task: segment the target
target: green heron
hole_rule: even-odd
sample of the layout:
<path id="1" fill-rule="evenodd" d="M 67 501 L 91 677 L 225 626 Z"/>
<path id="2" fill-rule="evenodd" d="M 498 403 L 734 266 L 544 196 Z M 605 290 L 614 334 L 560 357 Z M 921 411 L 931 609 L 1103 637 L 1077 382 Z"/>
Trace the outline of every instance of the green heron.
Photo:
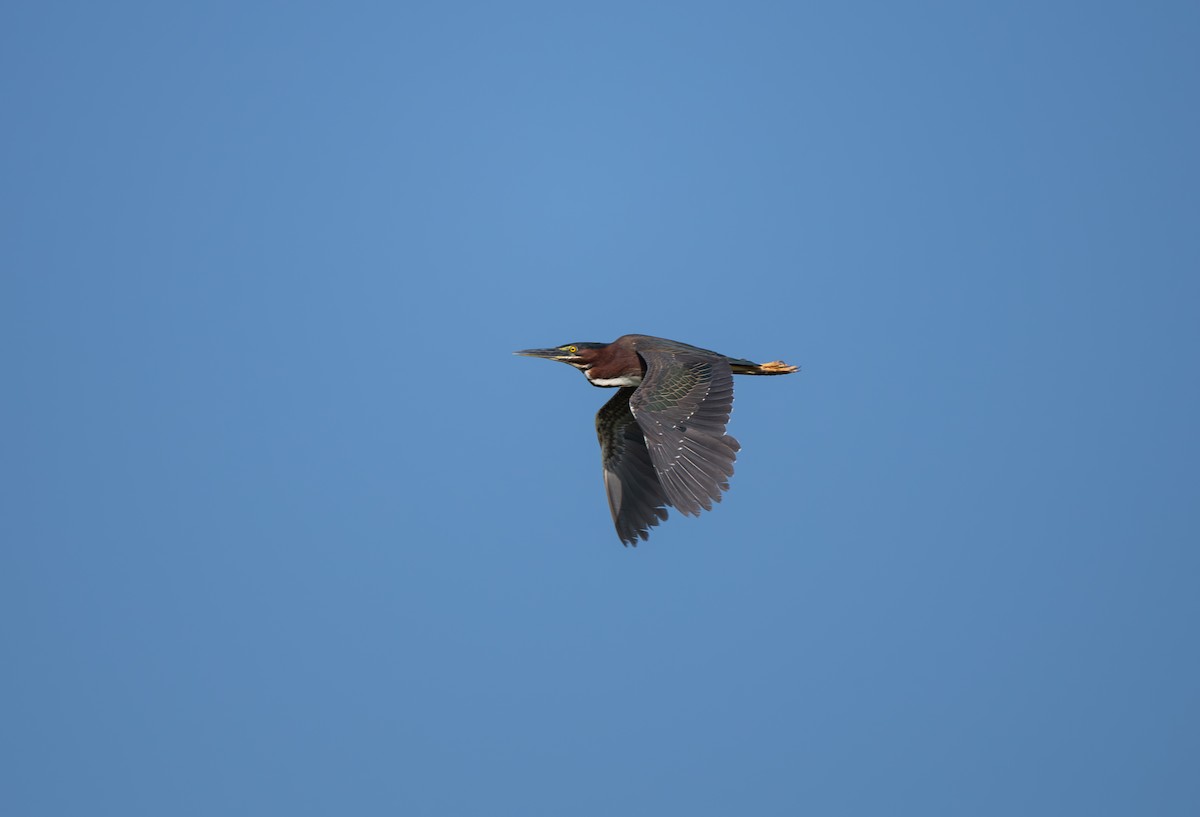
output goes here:
<path id="1" fill-rule="evenodd" d="M 728 487 L 739 443 L 725 432 L 733 400 L 732 375 L 783 375 L 798 370 L 780 361 L 758 364 L 671 340 L 643 335 L 624 335 L 612 343 L 573 343 L 554 348 L 523 350 L 514 354 L 561 361 L 581 370 L 593 386 L 620 389 L 597 413 L 596 426 L 601 450 L 606 491 L 617 535 L 627 546 L 649 538 L 649 529 L 667 518 L 668 505 L 687 515 L 698 516 L 701 510 L 710 510 Z"/>

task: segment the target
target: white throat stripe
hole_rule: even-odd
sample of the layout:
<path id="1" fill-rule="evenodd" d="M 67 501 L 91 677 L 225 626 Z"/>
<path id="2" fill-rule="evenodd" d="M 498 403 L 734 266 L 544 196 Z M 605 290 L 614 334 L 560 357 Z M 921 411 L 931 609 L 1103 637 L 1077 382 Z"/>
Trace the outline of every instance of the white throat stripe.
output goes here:
<path id="1" fill-rule="evenodd" d="M 613 378 L 601 378 L 591 376 L 590 372 L 586 372 L 588 378 L 593 385 L 605 387 L 620 387 L 639 386 L 643 378 L 639 375 L 633 376 L 624 376 Z"/>

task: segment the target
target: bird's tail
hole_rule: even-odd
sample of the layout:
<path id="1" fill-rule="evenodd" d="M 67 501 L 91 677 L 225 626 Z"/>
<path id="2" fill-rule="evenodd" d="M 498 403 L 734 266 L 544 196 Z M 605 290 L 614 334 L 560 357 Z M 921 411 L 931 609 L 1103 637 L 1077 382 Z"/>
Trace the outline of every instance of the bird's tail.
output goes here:
<path id="1" fill-rule="evenodd" d="M 748 360 L 735 359 L 730 361 L 731 369 L 734 374 L 755 375 L 776 375 L 789 374 L 798 371 L 799 367 L 786 364 L 782 361 L 774 361 L 758 364 Z"/>

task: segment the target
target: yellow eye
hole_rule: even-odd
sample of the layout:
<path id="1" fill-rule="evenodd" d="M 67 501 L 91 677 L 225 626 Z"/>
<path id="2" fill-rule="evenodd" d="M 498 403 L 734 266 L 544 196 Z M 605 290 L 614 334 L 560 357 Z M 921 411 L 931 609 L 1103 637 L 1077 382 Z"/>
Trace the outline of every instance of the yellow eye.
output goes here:
<path id="1" fill-rule="evenodd" d="M 565 351 L 573 354 L 578 351 L 577 347 L 573 345 L 568 346 L 564 347 Z"/>

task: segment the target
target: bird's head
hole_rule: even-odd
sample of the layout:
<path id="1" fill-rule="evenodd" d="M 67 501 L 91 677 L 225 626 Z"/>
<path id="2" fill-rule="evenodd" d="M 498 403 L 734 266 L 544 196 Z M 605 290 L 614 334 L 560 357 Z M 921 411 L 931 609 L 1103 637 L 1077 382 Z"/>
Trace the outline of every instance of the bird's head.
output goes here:
<path id="1" fill-rule="evenodd" d="M 609 344 L 581 342 L 577 342 L 553 348 L 541 349 L 532 349 L 513 352 L 517 355 L 548 359 L 563 362 L 585 372 L 599 359 L 600 351 Z"/>

